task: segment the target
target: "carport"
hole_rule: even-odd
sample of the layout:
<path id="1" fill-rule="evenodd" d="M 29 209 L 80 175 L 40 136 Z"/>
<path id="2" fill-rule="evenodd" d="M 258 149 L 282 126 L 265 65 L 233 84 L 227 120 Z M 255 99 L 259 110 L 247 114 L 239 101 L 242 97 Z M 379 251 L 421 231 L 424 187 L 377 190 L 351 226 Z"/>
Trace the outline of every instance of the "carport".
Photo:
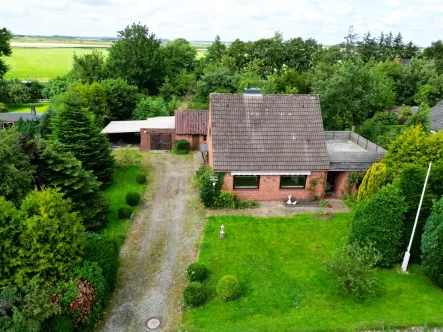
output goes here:
<path id="1" fill-rule="evenodd" d="M 146 120 L 126 121 L 111 121 L 101 132 L 108 134 L 110 141 L 117 145 L 125 145 L 130 144 L 139 146 L 141 150 L 171 150 L 175 134 L 175 116 L 168 116 L 166 117 L 160 117 L 150 118 Z"/>

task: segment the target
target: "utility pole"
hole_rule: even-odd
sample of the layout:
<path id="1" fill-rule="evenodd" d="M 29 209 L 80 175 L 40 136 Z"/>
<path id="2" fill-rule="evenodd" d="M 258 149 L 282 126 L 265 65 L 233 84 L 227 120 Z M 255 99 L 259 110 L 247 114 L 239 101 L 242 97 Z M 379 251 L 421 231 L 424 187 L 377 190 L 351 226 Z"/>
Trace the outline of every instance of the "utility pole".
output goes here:
<path id="1" fill-rule="evenodd" d="M 405 274 L 407 271 L 407 269 L 410 257 L 410 252 L 415 232 L 423 200 L 426 189 L 426 187 L 431 168 L 432 164 L 432 162 L 430 162 L 427 173 L 421 197 L 418 208 L 412 233 L 410 240 L 409 245 L 405 254 L 404 257 L 402 265 L 402 270 Z"/>

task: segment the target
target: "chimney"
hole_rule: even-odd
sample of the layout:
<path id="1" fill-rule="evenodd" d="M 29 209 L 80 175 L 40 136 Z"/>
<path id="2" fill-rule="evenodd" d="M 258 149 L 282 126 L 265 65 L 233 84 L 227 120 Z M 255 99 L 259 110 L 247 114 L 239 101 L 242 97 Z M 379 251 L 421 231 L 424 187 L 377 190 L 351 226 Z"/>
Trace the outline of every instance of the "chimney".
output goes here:
<path id="1" fill-rule="evenodd" d="M 36 111 L 35 106 L 34 104 L 31 104 L 30 108 L 31 106 L 31 113 L 32 115 L 36 115 Z"/>
<path id="2" fill-rule="evenodd" d="M 250 88 L 250 86 L 248 83 L 248 87 L 244 89 L 244 95 L 255 96 L 261 96 L 261 92 L 259 88 Z"/>

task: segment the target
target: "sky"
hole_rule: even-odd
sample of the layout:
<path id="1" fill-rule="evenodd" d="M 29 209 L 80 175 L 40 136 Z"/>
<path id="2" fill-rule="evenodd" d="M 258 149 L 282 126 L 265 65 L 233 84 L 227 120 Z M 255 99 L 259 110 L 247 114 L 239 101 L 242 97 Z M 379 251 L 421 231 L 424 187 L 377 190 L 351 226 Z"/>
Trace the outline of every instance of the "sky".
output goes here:
<path id="1" fill-rule="evenodd" d="M 145 24 L 158 37 L 166 39 L 185 38 L 190 41 L 201 40 L 213 40 L 217 34 L 225 41 L 232 41 L 239 37 L 243 41 L 272 37 L 275 31 L 281 31 L 285 40 L 296 37 L 313 38 L 326 46 L 342 42 L 350 25 L 354 25 L 354 31 L 361 36 L 370 30 L 373 35 L 379 35 L 381 31 L 397 33 L 401 32 L 405 41 L 413 40 L 417 44 L 424 47 L 430 45 L 431 41 L 443 39 L 443 0 L 374 0 L 370 1 L 356 0 L 291 0 L 156 0 L 2 0 L 0 15 L 0 27 L 6 27 L 15 34 L 46 35 L 95 36 L 115 37 L 118 31 L 135 22 Z"/>

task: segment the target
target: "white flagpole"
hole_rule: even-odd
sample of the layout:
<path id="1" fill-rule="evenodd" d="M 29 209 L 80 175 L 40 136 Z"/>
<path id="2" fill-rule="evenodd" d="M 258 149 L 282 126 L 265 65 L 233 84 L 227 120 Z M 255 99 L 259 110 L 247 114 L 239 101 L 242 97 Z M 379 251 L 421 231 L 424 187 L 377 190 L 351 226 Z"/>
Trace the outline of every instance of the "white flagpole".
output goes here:
<path id="1" fill-rule="evenodd" d="M 427 173 L 421 197 L 418 208 L 412 233 L 410 240 L 409 245 L 405 254 L 404 257 L 402 265 L 402 271 L 407 273 L 407 269 L 410 257 L 410 252 L 415 232 L 423 200 L 429 175 L 431 170 L 432 162 L 430 162 Z"/>

